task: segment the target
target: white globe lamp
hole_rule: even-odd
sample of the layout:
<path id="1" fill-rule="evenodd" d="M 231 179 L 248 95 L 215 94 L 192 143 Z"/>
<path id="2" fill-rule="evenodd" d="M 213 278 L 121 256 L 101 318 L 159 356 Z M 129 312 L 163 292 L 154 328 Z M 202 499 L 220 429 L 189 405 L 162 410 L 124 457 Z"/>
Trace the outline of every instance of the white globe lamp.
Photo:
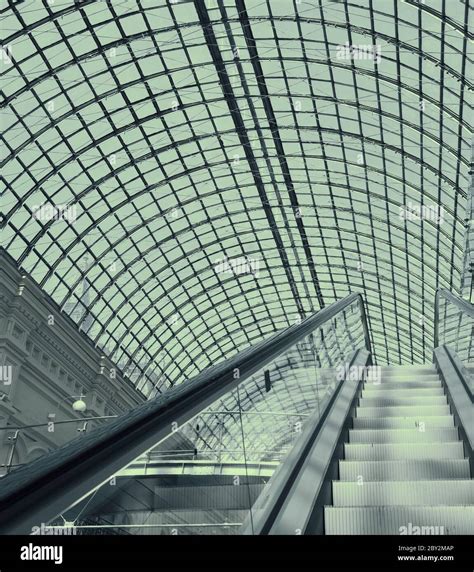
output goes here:
<path id="1" fill-rule="evenodd" d="M 86 403 L 81 399 L 77 399 L 72 405 L 73 410 L 75 411 L 82 412 L 86 411 L 87 407 Z"/>

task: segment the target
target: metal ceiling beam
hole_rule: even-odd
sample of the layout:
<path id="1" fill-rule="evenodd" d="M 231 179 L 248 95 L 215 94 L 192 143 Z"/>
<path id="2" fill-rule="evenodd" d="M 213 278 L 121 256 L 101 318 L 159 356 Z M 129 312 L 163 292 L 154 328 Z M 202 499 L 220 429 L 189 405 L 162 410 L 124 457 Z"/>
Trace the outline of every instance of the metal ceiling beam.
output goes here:
<path id="1" fill-rule="evenodd" d="M 8 220 L 40 186 L 46 183 L 51 176 L 57 173 L 68 164 L 75 161 L 80 154 L 92 149 L 102 141 L 97 141 L 84 148 L 79 155 L 70 156 L 46 175 L 31 189 L 22 195 L 20 200 L 4 217 L 4 221 L 0 227 L 5 226 Z M 151 151 L 127 163 L 121 164 L 119 168 L 114 169 L 79 193 L 75 196 L 76 202 L 82 198 L 112 177 L 134 165 L 153 157 L 166 150 L 175 146 L 169 145 L 160 149 Z M 454 188 L 461 196 L 465 197 L 465 191 L 461 188 L 456 187 L 454 182 L 440 173 L 428 163 L 421 163 L 418 157 L 389 144 L 385 144 L 384 148 L 393 151 L 431 171 L 435 176 L 439 175 L 444 182 Z M 21 265 L 34 247 L 36 243 L 52 225 L 53 220 L 43 225 L 42 229 L 31 240 L 18 260 Z M 347 136 L 351 138 L 360 140 L 375 146 L 380 146 L 380 141 L 344 131 L 327 128 L 320 131 Z M 187 175 L 202 169 L 228 163 L 219 161 L 210 165 L 208 164 L 188 170 Z M 215 133 L 190 138 L 182 143 L 192 141 L 215 137 Z M 70 251 L 79 241 L 80 235 L 67 247 Z M 163 184 L 182 176 L 182 172 L 168 178 Z M 60 262 L 59 257 L 51 267 L 50 274 Z M 112 132 L 105 137 L 104 141 L 117 134 Z M 47 280 L 49 274 L 44 278 L 43 283 Z M 385 173 L 389 177 L 393 176 L 389 173 Z M 309 131 L 314 130 L 308 127 Z"/>
<path id="2" fill-rule="evenodd" d="M 93 104 L 106 99 L 129 88 L 140 84 L 143 80 L 139 78 L 132 81 L 124 83 L 115 88 L 104 92 L 74 107 L 33 133 L 25 140 L 0 162 L 0 169 L 34 141 L 49 130 L 54 128 L 62 122 L 69 119 Z M 318 101 L 338 103 L 348 107 L 389 118 L 395 121 L 402 122 L 398 115 L 364 104 L 359 101 L 345 100 L 337 100 L 332 96 L 318 95 Z M 154 114 L 149 116 L 140 117 L 136 123 L 132 122 L 118 129 L 116 133 L 122 133 L 138 125 L 143 124 L 153 118 L 164 117 L 173 112 L 172 108 L 161 111 L 158 115 Z M 441 144 L 441 139 L 432 133 L 423 131 L 419 125 L 404 119 L 403 124 L 408 126 L 418 133 L 422 134 L 437 144 Z M 180 111 L 186 111 L 202 105 L 202 101 L 194 101 L 180 105 Z M 219 103 L 223 100 L 222 96 L 206 100 L 207 104 Z M 147 82 L 164 74 L 160 72 L 146 76 Z M 443 147 L 455 155 L 459 154 L 457 150 L 444 143 Z M 436 105 L 436 99 L 426 95 L 426 101 Z M 470 161 L 461 156 L 459 161 L 468 166 Z M 162 92 L 163 95 L 174 94 L 176 90 L 172 89 Z M 460 124 L 461 117 L 451 115 L 452 119 Z M 298 95 L 302 100 L 311 99 L 310 95 Z M 469 123 L 465 123 L 466 130 L 470 131 L 471 127 Z M 292 96 L 292 93 L 278 93 L 278 95 Z M 196 87 L 195 83 L 191 84 L 182 89 Z M 447 107 L 437 107 L 445 112 L 449 111 Z M 204 82 L 200 85 L 213 85 L 213 82 Z M 237 102 L 247 96 L 236 96 Z M 125 111 L 127 106 L 120 108 L 115 112 Z M 105 139 L 116 134 L 112 131 Z M 303 79 L 290 76 L 288 79 Z M 136 102 L 138 106 L 144 100 L 140 100 Z M 400 148 L 400 153 L 404 154 L 404 150 Z M 226 130 L 219 133 L 226 134 Z M 210 136 L 207 133 L 204 137 Z M 262 58 L 263 62 L 267 58 Z M 7 141 L 7 146 L 11 143 Z"/>
<path id="3" fill-rule="evenodd" d="M 55 75 L 67 68 L 104 53 L 109 49 L 126 45 L 133 41 L 143 39 L 143 33 L 136 33 L 116 41 L 106 44 L 79 56 L 73 60 L 53 69 L 53 74 Z M 22 88 L 4 100 L 1 105 L 8 104 L 22 93 L 26 92 L 39 83 L 50 77 L 50 73 L 46 73 L 25 84 Z M 439 62 L 431 53 L 418 51 L 416 47 L 411 44 L 399 41 L 397 45 L 401 48 L 422 57 L 438 66 Z M 468 87 L 474 87 L 467 78 L 443 62 L 441 69 Z M 371 30 L 358 26 L 349 25 L 353 32 L 371 36 Z M 348 25 L 338 22 L 326 21 L 327 26 L 343 29 L 347 29 Z M 177 29 L 173 26 L 152 30 L 155 34 L 171 32 Z M 15 33 L 4 41 L 4 46 L 25 34 L 21 33 Z M 377 32 L 377 36 L 389 43 L 394 43 L 393 37 Z M 318 18 L 305 18 L 306 22 L 322 25 L 322 21 Z M 115 17 L 101 21 L 100 25 L 104 26 L 115 22 Z M 198 21 L 180 26 L 180 28 L 199 27 Z M 295 22 L 295 18 L 280 16 L 281 21 Z M 26 28 L 30 31 L 37 27 L 37 23 L 33 23 Z M 330 64 L 339 67 L 347 67 L 339 62 L 333 62 Z M 249 21 L 261 22 L 263 18 L 249 18 Z M 238 23 L 239 19 L 229 18 L 228 22 Z M 416 25 L 406 21 L 406 25 L 416 29 Z M 127 12 L 126 16 L 130 17 L 133 13 L 143 13 L 139 12 Z M 61 45 L 61 40 L 48 46 Z M 96 3 L 98 0 L 86 0 L 90 3 Z M 66 10 L 70 13 L 78 8 Z M 365 70 L 356 70 L 360 73 L 365 73 Z M 46 23 L 54 19 L 46 18 Z M 463 35 L 463 29 L 459 32 Z M 457 52 L 462 55 L 461 51 Z"/>
<path id="4" fill-rule="evenodd" d="M 283 176 L 295 219 L 314 286 L 320 307 L 324 307 L 325 304 L 308 238 L 302 217 L 296 215 L 300 208 L 297 195 L 294 189 L 294 185 L 290 173 L 290 168 L 286 159 L 285 154 L 271 100 L 266 84 L 255 42 L 245 6 L 244 0 L 236 0 L 236 6 L 239 13 L 239 17 L 243 30 L 244 36 L 257 83 L 268 122 L 277 153 L 277 156 Z M 219 0 L 219 4 L 222 5 L 221 0 Z"/>
<path id="5" fill-rule="evenodd" d="M 282 264 L 295 300 L 296 307 L 301 316 L 305 316 L 306 312 L 300 297 L 283 241 L 278 230 L 278 226 L 267 194 L 258 163 L 253 152 L 251 143 L 233 91 L 232 87 L 212 26 L 205 3 L 200 0 L 194 0 L 194 5 L 199 18 L 209 51 L 216 69 L 223 92 L 241 144 L 254 179 L 271 232 L 282 260 Z"/>

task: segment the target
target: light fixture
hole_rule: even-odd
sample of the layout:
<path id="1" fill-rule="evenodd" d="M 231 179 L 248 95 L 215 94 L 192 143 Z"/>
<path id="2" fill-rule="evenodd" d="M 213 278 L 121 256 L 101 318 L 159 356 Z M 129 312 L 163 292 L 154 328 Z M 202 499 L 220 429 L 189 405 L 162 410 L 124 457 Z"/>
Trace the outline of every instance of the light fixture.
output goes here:
<path id="1" fill-rule="evenodd" d="M 74 411 L 82 412 L 86 411 L 87 407 L 87 406 L 83 398 L 82 392 L 80 396 L 71 396 L 73 397 L 77 397 L 76 401 L 73 402 L 72 407 Z"/>

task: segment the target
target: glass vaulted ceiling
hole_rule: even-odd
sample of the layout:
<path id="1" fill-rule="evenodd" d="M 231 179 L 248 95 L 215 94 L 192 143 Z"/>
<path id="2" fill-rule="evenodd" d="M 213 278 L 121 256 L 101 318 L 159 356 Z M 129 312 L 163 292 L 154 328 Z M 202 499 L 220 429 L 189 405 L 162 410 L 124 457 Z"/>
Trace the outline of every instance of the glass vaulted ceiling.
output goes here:
<path id="1" fill-rule="evenodd" d="M 364 292 L 377 363 L 423 362 L 432 359 L 434 292 L 438 286 L 460 291 L 470 143 L 468 3 L 458 0 L 294 0 L 144 0 L 130 1 L 14 0 L 2 3 L 2 172 L 7 188 L 2 200 L 2 244 L 9 253 L 113 360 L 120 364 L 145 395 L 152 395 L 274 332 L 356 290 Z M 443 220 L 405 220 L 400 208 L 409 204 L 443 207 Z M 38 216 L 38 207 L 50 204 L 70 217 Z M 247 263 L 229 272 L 235 260 Z"/>

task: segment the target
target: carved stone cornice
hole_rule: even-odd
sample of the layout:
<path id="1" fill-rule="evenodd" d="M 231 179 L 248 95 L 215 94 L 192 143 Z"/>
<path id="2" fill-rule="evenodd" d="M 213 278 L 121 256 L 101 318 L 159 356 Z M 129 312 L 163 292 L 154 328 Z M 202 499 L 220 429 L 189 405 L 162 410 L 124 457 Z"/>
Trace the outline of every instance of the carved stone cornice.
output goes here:
<path id="1" fill-rule="evenodd" d="M 68 391 L 72 381 L 72 385 L 79 385 L 85 393 L 94 392 L 105 402 L 107 407 L 115 412 L 124 411 L 143 401 L 144 397 L 123 376 L 118 368 L 96 348 L 84 332 L 79 331 L 74 321 L 60 310 L 59 306 L 28 276 L 16 267 L 14 260 L 0 248 L 0 265 L 1 279 L 0 298 L 1 314 L 4 320 L 14 320 L 26 333 L 22 354 L 29 366 L 39 374 L 47 376 L 49 381 L 57 384 L 61 392 Z M 12 335 L 2 335 L 0 331 L 0 339 L 12 350 L 15 343 Z M 104 367 L 116 369 L 116 378 L 111 378 L 100 373 Z M 66 384 L 59 374 L 62 370 L 66 375 Z M 54 324 L 48 324 L 48 316 L 53 316 Z"/>

